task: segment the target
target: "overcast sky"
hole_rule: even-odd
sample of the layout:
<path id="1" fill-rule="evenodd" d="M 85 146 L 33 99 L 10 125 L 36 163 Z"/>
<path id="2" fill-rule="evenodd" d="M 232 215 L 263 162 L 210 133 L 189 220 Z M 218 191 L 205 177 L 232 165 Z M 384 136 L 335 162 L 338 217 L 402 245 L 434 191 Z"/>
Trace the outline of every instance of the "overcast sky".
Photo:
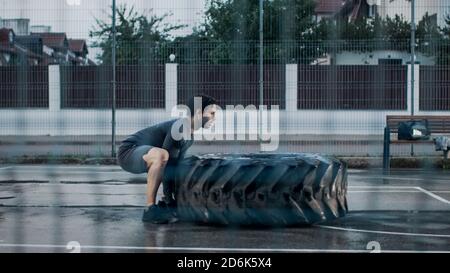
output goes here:
<path id="1" fill-rule="evenodd" d="M 0 18 L 26 18 L 30 19 L 30 25 L 47 25 L 51 26 L 53 32 L 66 32 L 69 38 L 87 39 L 89 44 L 88 36 L 89 32 L 95 24 L 94 18 L 98 18 L 104 20 L 109 20 L 106 13 L 109 13 L 112 0 L 0 0 Z M 203 16 L 205 5 L 207 0 L 117 0 L 118 5 L 125 3 L 130 6 L 133 5 L 138 12 L 150 14 L 152 12 L 158 15 L 166 13 L 173 13 L 169 22 L 174 23 L 186 24 L 190 27 L 172 33 L 175 35 L 182 35 L 191 33 L 192 27 L 203 21 Z M 417 20 L 420 20 L 423 13 L 428 9 L 432 13 L 439 12 L 441 15 L 450 12 L 450 0 L 416 0 L 416 8 Z M 404 0 L 396 0 L 393 2 L 389 2 L 391 12 L 396 13 L 403 13 L 409 21 L 409 3 Z M 93 58 L 98 52 L 90 47 L 90 57 Z M 439 20 L 443 20 L 443 16 L 440 16 Z"/>
<path id="2" fill-rule="evenodd" d="M 0 0 L 0 18 L 26 18 L 30 19 L 30 25 L 47 25 L 51 26 L 53 32 L 66 32 L 69 38 L 75 38 L 88 39 L 89 31 L 95 23 L 94 18 L 99 18 L 107 21 L 107 11 L 109 14 L 112 0 Z M 170 23 L 188 24 L 189 28 L 177 31 L 174 35 L 181 35 L 190 33 L 192 27 L 203 20 L 203 14 L 206 0 L 117 0 L 117 5 L 125 3 L 128 5 L 133 5 L 138 12 L 144 12 L 148 14 L 152 12 L 161 15 L 169 12 L 174 14 L 170 18 Z M 91 53 L 90 57 L 95 57 Z"/>

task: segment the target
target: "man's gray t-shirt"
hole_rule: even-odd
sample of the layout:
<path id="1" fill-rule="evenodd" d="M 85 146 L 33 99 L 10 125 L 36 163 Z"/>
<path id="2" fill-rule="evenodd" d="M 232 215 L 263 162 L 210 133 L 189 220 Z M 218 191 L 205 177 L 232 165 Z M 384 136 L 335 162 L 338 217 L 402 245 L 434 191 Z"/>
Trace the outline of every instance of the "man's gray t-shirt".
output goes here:
<path id="1" fill-rule="evenodd" d="M 141 130 L 131 135 L 125 139 L 122 143 L 121 148 L 124 149 L 135 146 L 141 146 L 145 145 L 155 147 L 162 148 L 168 151 L 169 155 L 169 163 L 175 163 L 185 157 L 186 152 L 193 142 L 193 140 L 174 140 L 171 133 L 172 126 L 178 119 L 171 120 L 154 125 Z"/>

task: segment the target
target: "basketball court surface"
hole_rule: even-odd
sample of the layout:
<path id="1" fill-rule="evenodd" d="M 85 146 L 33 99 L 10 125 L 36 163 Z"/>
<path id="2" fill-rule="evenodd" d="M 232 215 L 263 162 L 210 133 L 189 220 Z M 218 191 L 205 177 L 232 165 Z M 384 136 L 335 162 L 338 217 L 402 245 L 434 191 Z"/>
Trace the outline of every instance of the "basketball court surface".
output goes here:
<path id="1" fill-rule="evenodd" d="M 141 219 L 145 197 L 145 175 L 134 175 L 126 173 L 116 166 L 21 165 L 2 165 L 0 169 L 0 252 L 445 252 L 450 253 L 450 176 L 447 170 L 392 170 L 388 175 L 379 170 L 349 170 L 348 183 L 349 212 L 347 216 L 334 222 L 302 227 L 276 228 L 236 228 L 218 227 L 181 222 L 165 225 L 143 224 Z"/>

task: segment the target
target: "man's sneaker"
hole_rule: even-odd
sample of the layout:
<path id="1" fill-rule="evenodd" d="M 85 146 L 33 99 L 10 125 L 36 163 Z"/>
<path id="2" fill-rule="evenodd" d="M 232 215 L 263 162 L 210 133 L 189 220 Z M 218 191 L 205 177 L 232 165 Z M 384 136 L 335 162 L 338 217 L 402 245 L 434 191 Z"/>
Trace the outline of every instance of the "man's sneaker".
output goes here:
<path id="1" fill-rule="evenodd" d="M 172 216 L 168 210 L 158 205 L 152 205 L 147 208 L 144 212 L 142 217 L 142 221 L 145 222 L 150 222 L 156 224 L 164 224 L 168 223 Z"/>
<path id="2" fill-rule="evenodd" d="M 172 217 L 178 218 L 177 211 L 177 203 L 175 200 L 175 199 L 169 197 L 163 196 L 162 200 L 158 202 L 158 206 L 165 208 L 174 216 Z"/>

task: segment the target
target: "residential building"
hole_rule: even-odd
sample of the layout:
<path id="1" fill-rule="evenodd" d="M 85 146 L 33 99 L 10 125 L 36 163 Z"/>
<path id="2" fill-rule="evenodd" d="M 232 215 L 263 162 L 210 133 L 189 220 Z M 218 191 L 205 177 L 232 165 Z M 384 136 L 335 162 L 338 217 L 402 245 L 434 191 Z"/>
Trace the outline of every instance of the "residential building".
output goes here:
<path id="1" fill-rule="evenodd" d="M 316 4 L 315 11 L 316 21 L 319 21 L 325 18 L 332 18 L 341 10 L 344 5 L 346 1 L 347 0 L 316 0 Z"/>
<path id="2" fill-rule="evenodd" d="M 4 28 L 0 28 L 0 66 L 13 65 L 37 65 L 42 63 L 42 56 L 34 52 L 23 46 L 16 41 L 16 35 L 12 29 Z"/>
<path id="3" fill-rule="evenodd" d="M 70 39 L 68 40 L 69 48 L 70 52 L 75 56 L 71 56 L 70 61 L 75 65 L 86 65 L 91 64 L 93 63 L 89 61 L 88 54 L 88 48 L 85 40 L 81 39 Z"/>
<path id="4" fill-rule="evenodd" d="M 31 26 L 30 27 L 30 32 L 36 33 L 51 32 L 51 26 L 43 25 L 33 25 Z"/>
<path id="5" fill-rule="evenodd" d="M 29 24 L 30 20 L 25 18 L 15 18 L 13 19 L 0 19 L 0 28 L 4 28 L 11 29 L 14 31 L 15 35 L 29 35 Z"/>
<path id="6" fill-rule="evenodd" d="M 37 36 L 42 39 L 43 47 L 43 53 L 46 60 L 46 64 L 70 64 L 70 60 L 69 45 L 68 40 L 65 33 L 55 33 L 45 32 L 43 33 L 31 33 L 32 36 Z"/>

